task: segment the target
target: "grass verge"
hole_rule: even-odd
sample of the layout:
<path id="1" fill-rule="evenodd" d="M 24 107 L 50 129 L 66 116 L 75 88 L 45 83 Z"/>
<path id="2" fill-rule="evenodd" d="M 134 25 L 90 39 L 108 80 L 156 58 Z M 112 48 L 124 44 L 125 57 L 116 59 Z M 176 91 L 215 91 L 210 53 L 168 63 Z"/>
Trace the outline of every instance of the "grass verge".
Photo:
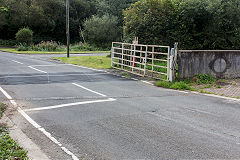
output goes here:
<path id="1" fill-rule="evenodd" d="M 0 51 L 11 52 L 11 53 L 24 54 L 64 54 L 67 52 L 65 51 L 50 51 L 52 52 L 48 51 L 17 51 L 17 49 L 15 48 L 1 48 Z M 71 51 L 70 53 L 82 54 L 85 53 L 109 53 L 109 51 Z"/>
<path id="2" fill-rule="evenodd" d="M 57 59 L 62 61 L 66 63 L 77 65 L 93 68 L 104 69 L 110 69 L 111 67 L 111 58 L 107 56 L 81 56 L 77 57 L 72 57 L 68 58 L 64 57 L 54 58 L 52 59 Z"/>
<path id="3" fill-rule="evenodd" d="M 157 81 L 156 84 L 156 86 L 160 87 L 173 89 L 178 90 L 194 90 L 190 85 L 182 81 L 178 82 L 173 82 L 161 81 Z"/>
<path id="4" fill-rule="evenodd" d="M 29 158 L 27 156 L 27 152 L 16 143 L 10 136 L 8 131 L 6 127 L 0 125 L 0 159 L 5 160 L 28 160 Z M 2 103 L 0 103 L 0 120 L 2 116 L 2 114 L 6 108 L 6 105 Z"/>
<path id="5" fill-rule="evenodd" d="M 169 88 L 179 90 L 196 90 L 200 91 L 200 89 L 205 88 L 209 88 L 216 84 L 216 79 L 211 76 L 211 75 L 204 74 L 200 74 L 196 76 L 190 79 L 189 79 L 182 81 L 169 82 L 165 81 L 158 81 L 156 82 L 156 86 L 165 88 Z M 199 87 L 200 86 L 202 87 Z"/>

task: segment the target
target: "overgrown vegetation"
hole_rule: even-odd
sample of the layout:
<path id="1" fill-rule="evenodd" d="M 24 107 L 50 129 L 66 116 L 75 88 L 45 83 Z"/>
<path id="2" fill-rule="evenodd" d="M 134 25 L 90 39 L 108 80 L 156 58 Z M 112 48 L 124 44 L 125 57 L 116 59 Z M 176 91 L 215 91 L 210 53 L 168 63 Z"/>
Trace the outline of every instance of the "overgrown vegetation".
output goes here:
<path id="1" fill-rule="evenodd" d="M 68 63 L 76 65 L 85 66 L 85 67 L 98 68 L 107 69 L 111 68 L 111 58 L 110 58 L 107 56 L 80 56 L 78 57 L 74 57 L 68 58 L 62 57 L 58 58 L 54 58 L 52 59 L 57 59 L 62 61 Z"/>
<path id="2" fill-rule="evenodd" d="M 22 0 L 18 1 L 14 0 L 0 0 L 0 39 L 8 40 L 9 39 L 14 39 L 17 31 L 21 28 L 27 26 L 34 31 L 34 35 L 33 40 L 34 44 L 38 44 L 42 41 L 48 41 L 52 40 L 58 42 L 65 43 L 66 39 L 65 31 L 66 11 L 66 5 L 64 0 Z M 70 26 L 71 43 L 79 42 L 88 43 L 92 45 L 99 45 L 99 35 L 102 39 L 101 43 L 105 43 L 109 44 L 109 36 L 112 41 L 112 39 L 117 40 L 122 37 L 122 10 L 128 8 L 132 2 L 137 0 L 70 0 Z M 89 38 L 87 33 L 85 38 L 82 34 L 82 32 L 88 32 L 90 28 L 84 27 L 87 22 L 92 19 L 93 16 L 98 17 L 103 20 L 103 26 L 94 27 L 94 33 L 95 38 Z M 107 28 L 104 26 L 109 26 L 109 22 L 113 28 Z M 117 33 L 114 32 L 117 27 Z M 106 47 L 111 48 L 111 45 Z"/>
<path id="3" fill-rule="evenodd" d="M 61 52 L 66 51 L 66 46 L 62 45 L 59 43 L 52 41 L 43 41 L 38 44 L 34 45 L 30 45 L 22 44 L 18 45 L 17 51 L 34 51 L 51 52 Z M 70 51 L 77 51 L 75 52 L 82 51 L 100 51 L 104 50 L 104 49 L 92 46 L 86 43 L 78 43 L 70 46 Z"/>
<path id="4" fill-rule="evenodd" d="M 145 44 L 153 44 L 170 45 L 175 42 L 179 42 L 179 49 L 240 49 L 240 1 L 238 0 L 161 0 L 142 0 L 131 5 L 131 7 L 124 11 L 124 39 L 130 42 L 135 36 L 139 37 L 139 42 Z"/>

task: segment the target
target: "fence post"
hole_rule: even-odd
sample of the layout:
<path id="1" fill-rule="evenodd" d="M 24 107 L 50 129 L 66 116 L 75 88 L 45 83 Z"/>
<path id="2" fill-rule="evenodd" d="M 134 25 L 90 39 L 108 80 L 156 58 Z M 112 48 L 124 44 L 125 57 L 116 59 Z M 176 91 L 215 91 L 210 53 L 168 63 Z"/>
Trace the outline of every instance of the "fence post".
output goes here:
<path id="1" fill-rule="evenodd" d="M 174 66 L 173 65 L 174 61 L 174 57 L 175 51 L 173 47 L 171 50 L 169 65 L 170 69 L 169 67 L 170 71 L 169 69 L 169 81 L 172 82 L 173 80 Z"/>
<path id="2" fill-rule="evenodd" d="M 173 80 L 177 79 L 176 78 L 177 64 L 177 60 L 178 56 L 177 58 L 178 54 L 178 42 L 175 42 L 174 47 L 174 53 L 173 66 Z"/>
<path id="3" fill-rule="evenodd" d="M 167 79 L 169 82 L 170 72 L 170 47 L 168 47 L 168 53 L 167 62 L 168 60 L 167 67 Z"/>
<path id="4" fill-rule="evenodd" d="M 132 73 L 134 70 L 135 64 L 136 50 L 136 44 L 134 44 L 134 55 L 132 59 Z"/>
<path id="5" fill-rule="evenodd" d="M 113 67 L 114 54 L 114 50 L 113 46 L 114 48 L 114 43 L 112 43 L 111 56 L 111 67 Z"/>
<path id="6" fill-rule="evenodd" d="M 148 46 L 146 46 L 145 58 L 144 63 L 145 63 L 144 66 L 144 77 L 146 75 L 146 71 L 147 59 Z"/>
<path id="7" fill-rule="evenodd" d="M 154 60 L 155 54 L 154 56 L 155 48 L 156 47 L 152 47 L 152 76 L 151 74 L 152 78 L 154 74 L 153 75 L 154 69 Z"/>
<path id="8" fill-rule="evenodd" d="M 124 60 L 124 43 L 122 43 L 122 56 L 121 67 L 123 70 Z"/>

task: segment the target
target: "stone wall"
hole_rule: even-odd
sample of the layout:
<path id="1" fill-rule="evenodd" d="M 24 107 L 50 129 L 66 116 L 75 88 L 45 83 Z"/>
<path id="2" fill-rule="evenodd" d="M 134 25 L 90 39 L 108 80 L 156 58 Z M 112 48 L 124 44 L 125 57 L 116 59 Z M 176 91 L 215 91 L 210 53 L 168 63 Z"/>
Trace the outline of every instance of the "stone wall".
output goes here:
<path id="1" fill-rule="evenodd" d="M 195 75 L 202 74 L 208 74 L 212 75 L 217 78 L 240 78 L 240 50 L 228 50 L 230 51 L 225 50 L 221 51 L 215 50 L 180 50 L 178 53 L 178 76 L 180 79 L 194 77 Z"/>

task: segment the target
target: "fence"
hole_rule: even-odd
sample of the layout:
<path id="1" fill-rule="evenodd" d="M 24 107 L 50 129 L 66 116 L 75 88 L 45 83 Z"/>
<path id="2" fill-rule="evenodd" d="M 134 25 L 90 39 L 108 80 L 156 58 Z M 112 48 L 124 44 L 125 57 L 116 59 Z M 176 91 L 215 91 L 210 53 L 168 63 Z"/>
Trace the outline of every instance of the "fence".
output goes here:
<path id="1" fill-rule="evenodd" d="M 174 60 L 174 56 L 170 56 L 170 46 L 151 45 L 131 44 L 127 43 L 113 42 L 112 45 L 111 55 L 112 61 L 112 67 L 118 69 L 133 73 L 142 76 L 154 77 L 152 78 L 168 81 L 172 81 L 173 75 L 172 70 L 173 72 L 173 65 L 172 61 Z"/>

